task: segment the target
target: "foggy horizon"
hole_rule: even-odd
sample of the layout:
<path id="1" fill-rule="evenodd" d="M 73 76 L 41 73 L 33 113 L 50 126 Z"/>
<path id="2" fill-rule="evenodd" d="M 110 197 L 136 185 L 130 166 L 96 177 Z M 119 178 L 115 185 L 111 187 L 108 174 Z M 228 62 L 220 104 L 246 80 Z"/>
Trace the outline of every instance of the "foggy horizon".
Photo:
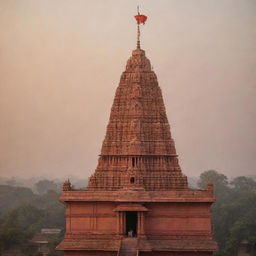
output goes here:
<path id="1" fill-rule="evenodd" d="M 1 120 L 0 176 L 9 177 L 48 177 L 57 178 L 73 176 L 87 178 L 95 171 L 116 89 L 127 61 L 136 45 L 136 24 L 134 17 L 138 1 L 110 1 L 30 0 L 13 1 L 3 0 L 0 3 L 0 112 Z M 256 155 L 256 103 L 255 99 L 256 93 L 256 0 L 204 0 L 190 1 L 170 0 L 152 1 L 139 1 L 141 13 L 148 16 L 147 22 L 141 29 L 141 46 L 150 60 L 158 79 L 165 105 L 182 172 L 189 177 L 199 176 L 201 172 L 213 169 L 230 177 L 246 175 L 255 175 Z"/>

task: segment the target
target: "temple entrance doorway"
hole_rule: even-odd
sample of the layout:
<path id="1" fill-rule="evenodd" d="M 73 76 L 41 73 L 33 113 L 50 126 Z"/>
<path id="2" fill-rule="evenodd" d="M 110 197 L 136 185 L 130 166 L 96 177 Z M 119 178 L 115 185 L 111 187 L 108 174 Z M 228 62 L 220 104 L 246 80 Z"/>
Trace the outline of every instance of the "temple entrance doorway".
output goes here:
<path id="1" fill-rule="evenodd" d="M 126 236 L 129 237 L 136 237 L 137 235 L 137 212 L 133 211 L 127 211 L 126 214 Z"/>

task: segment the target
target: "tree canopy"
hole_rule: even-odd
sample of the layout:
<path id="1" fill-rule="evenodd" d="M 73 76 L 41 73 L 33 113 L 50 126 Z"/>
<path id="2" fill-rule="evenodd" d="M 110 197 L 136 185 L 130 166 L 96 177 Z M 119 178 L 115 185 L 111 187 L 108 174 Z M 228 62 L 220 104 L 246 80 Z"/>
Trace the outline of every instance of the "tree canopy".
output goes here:
<path id="1" fill-rule="evenodd" d="M 30 188 L 14 187 L 6 185 L 0 185 L 0 253 L 11 247 L 16 246 L 27 256 L 36 255 L 36 251 L 31 247 L 31 243 L 29 243 L 33 236 L 43 228 L 59 228 L 64 230 L 65 228 L 64 205 L 59 202 L 58 199 L 59 194 L 52 190 L 48 190 L 48 192 L 42 195 L 34 194 Z M 55 242 L 53 241 L 53 245 L 50 245 L 52 249 L 51 255 L 55 255 L 53 249 Z"/>
<path id="2" fill-rule="evenodd" d="M 256 255 L 256 184 L 255 180 L 249 177 L 241 176 L 237 177 L 230 181 L 228 179 L 225 175 L 214 170 L 209 170 L 201 173 L 198 183 L 199 188 L 204 188 L 209 180 L 213 181 L 215 194 L 217 201 L 212 205 L 213 221 L 213 226 L 214 236 L 219 245 L 220 251 L 216 255 L 234 256 L 237 255 L 240 244 L 244 241 L 248 242 L 248 249 L 252 255 Z"/>

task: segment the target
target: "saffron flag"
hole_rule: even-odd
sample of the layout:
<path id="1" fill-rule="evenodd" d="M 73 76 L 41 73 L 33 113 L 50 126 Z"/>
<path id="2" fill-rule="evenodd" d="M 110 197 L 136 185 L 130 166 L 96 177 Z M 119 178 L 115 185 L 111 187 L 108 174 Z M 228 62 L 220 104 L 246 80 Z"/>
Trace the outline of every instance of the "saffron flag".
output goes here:
<path id="1" fill-rule="evenodd" d="M 135 16 L 134 16 L 136 20 L 138 25 L 141 24 L 145 24 L 146 20 L 147 20 L 147 16 L 139 14 Z"/>

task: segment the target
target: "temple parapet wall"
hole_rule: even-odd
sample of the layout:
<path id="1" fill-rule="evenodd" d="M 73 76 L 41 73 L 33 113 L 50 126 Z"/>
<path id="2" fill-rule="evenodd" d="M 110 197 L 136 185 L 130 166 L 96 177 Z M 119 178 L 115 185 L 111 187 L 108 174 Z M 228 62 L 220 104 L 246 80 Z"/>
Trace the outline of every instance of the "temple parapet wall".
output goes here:
<path id="1" fill-rule="evenodd" d="M 78 190 L 72 190 L 70 191 L 63 191 L 59 199 L 59 200 L 64 202 L 73 201 L 97 201 L 128 202 L 194 202 L 211 203 L 216 201 L 213 195 L 213 190 L 183 190 L 161 191 L 139 191 L 141 190 L 135 191 L 131 190 L 113 191 L 100 191 Z"/>

